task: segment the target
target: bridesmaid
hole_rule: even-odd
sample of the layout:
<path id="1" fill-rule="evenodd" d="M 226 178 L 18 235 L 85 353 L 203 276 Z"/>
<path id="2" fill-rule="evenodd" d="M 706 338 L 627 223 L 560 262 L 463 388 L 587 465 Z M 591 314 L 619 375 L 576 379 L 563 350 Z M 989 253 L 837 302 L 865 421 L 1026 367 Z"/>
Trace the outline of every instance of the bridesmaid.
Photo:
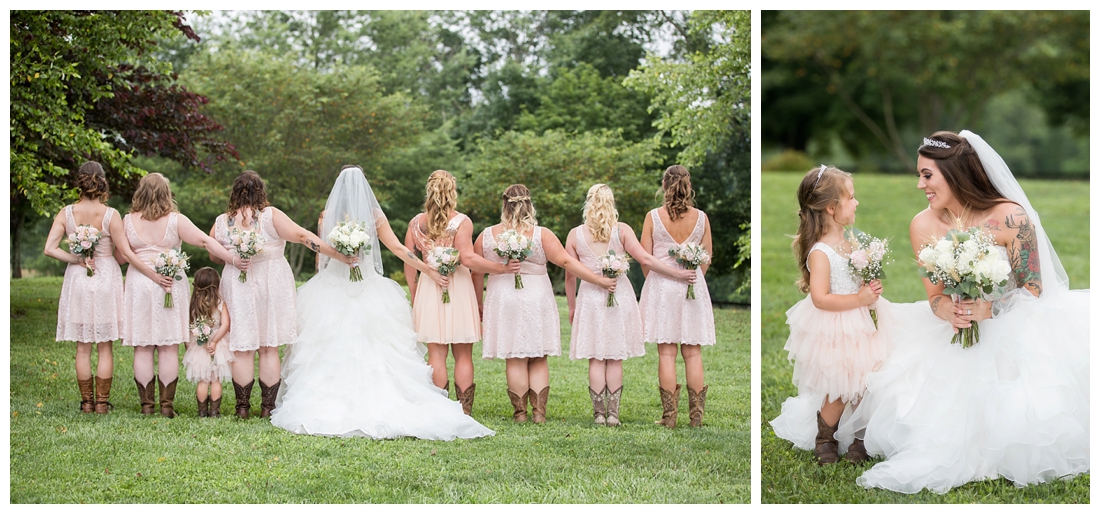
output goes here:
<path id="1" fill-rule="evenodd" d="M 473 343 L 481 340 L 481 322 L 471 271 L 481 274 L 490 273 L 517 273 L 521 270 L 519 261 L 511 261 L 507 264 L 489 261 L 473 251 L 472 238 L 473 224 L 466 215 L 456 211 L 457 189 L 454 177 L 446 170 L 437 170 L 430 175 L 427 182 L 424 210 L 410 221 L 405 238 L 405 246 L 421 253 L 421 259 L 426 261 L 427 253 L 436 247 L 455 248 L 459 253 L 461 263 L 450 277 L 448 289 L 450 303 L 442 303 L 442 288 L 432 280 L 419 280 L 416 268 L 407 262 L 404 266 L 404 272 L 412 297 L 414 326 L 417 332 L 419 341 L 426 344 L 428 352 L 428 364 L 433 368 L 433 381 L 436 386 L 449 392 L 447 363 L 448 345 L 455 361 L 454 377 L 457 397 L 467 415 L 471 414 L 475 390 L 473 360 Z"/>
<path id="2" fill-rule="evenodd" d="M 678 347 L 683 357 L 688 391 L 690 427 L 701 427 L 707 390 L 701 356 L 701 346 L 715 344 L 715 329 L 709 292 L 704 278 L 708 265 L 699 266 L 694 284 L 696 299 L 686 300 L 687 283 L 651 273 L 649 268 L 643 263 L 642 267 L 647 279 L 643 287 L 640 303 L 644 329 L 644 340 L 658 345 L 659 361 L 658 374 L 663 413 L 658 423 L 675 429 L 680 389 L 676 376 L 676 359 Z M 658 259 L 676 267 L 675 259 L 667 254 L 670 247 L 688 242 L 700 244 L 712 256 L 710 224 L 704 212 L 693 207 L 694 193 L 687 168 L 674 164 L 665 170 L 662 180 L 665 205 L 649 212 L 643 224 L 641 246 Z"/>
<path id="3" fill-rule="evenodd" d="M 349 264 L 356 259 L 341 254 L 317 236 L 298 225 L 278 209 L 268 203 L 265 183 L 257 172 L 247 169 L 234 180 L 226 213 L 218 216 L 209 233 L 233 259 L 211 256 L 216 264 L 225 264 L 222 274 L 220 290 L 232 321 L 228 335 L 229 349 L 235 353 L 232 370 L 237 416 L 245 420 L 250 416 L 251 398 L 255 375 L 255 354 L 259 354 L 259 380 L 261 391 L 260 417 L 270 417 L 281 381 L 279 347 L 293 342 L 297 336 L 297 323 L 294 298 L 296 289 L 293 273 L 284 255 L 286 241 L 303 244 L 314 251 Z M 241 259 L 232 248 L 231 232 L 233 228 L 257 232 L 265 238 L 262 251 L 248 259 Z M 242 283 L 238 279 L 242 271 L 247 271 L 247 280 Z M 248 270 L 241 269 L 242 263 L 247 263 Z"/>
<path id="4" fill-rule="evenodd" d="M 116 261 L 114 247 L 118 247 L 120 256 L 128 259 L 143 274 L 155 281 L 160 280 L 154 270 L 135 258 L 126 239 L 122 221 L 116 210 L 104 204 L 110 191 L 103 167 L 98 162 L 90 161 L 83 164 L 76 173 L 76 185 L 80 192 L 79 202 L 67 206 L 57 215 L 47 238 L 44 253 L 50 257 L 68 263 L 59 300 L 56 341 L 76 341 L 75 369 L 81 398 L 81 412 L 108 413 L 110 392 L 113 378 L 113 341 L 120 337 L 123 314 L 123 284 L 120 266 L 125 260 Z M 62 238 L 75 232 L 77 225 L 89 225 L 100 230 L 100 239 L 90 260 L 59 247 Z M 98 359 L 94 383 L 91 368 L 91 356 L 93 344 L 97 349 Z M 87 270 L 92 270 L 95 274 L 88 277 Z"/>
<path id="5" fill-rule="evenodd" d="M 138 262 L 153 263 L 161 253 L 180 248 L 181 241 L 207 250 L 212 258 L 233 259 L 232 255 L 201 231 L 185 216 L 179 213 L 171 192 L 168 179 L 158 173 L 150 173 L 141 179 L 134 194 L 130 212 L 123 220 L 126 238 L 135 255 L 127 272 L 124 299 L 123 346 L 134 346 L 134 377 L 138 390 L 142 414 L 154 414 L 154 377 L 159 389 L 161 416 L 175 418 L 173 404 L 179 369 L 179 344 L 190 339 L 189 322 L 190 287 L 185 274 L 182 280 L 176 281 L 170 277 L 159 275 L 150 277 L 141 272 Z M 165 291 L 173 295 L 173 307 L 163 307 Z M 154 373 L 154 356 L 157 361 L 157 373 Z"/>
<path id="6" fill-rule="evenodd" d="M 576 276 L 567 270 L 565 287 L 572 327 L 570 350 L 570 359 L 589 359 L 589 393 L 593 404 L 594 420 L 597 425 L 620 426 L 619 409 L 623 380 L 623 359 L 645 355 L 640 311 L 631 283 L 625 273 L 616 279 L 616 305 L 608 307 L 608 293 L 592 284 L 581 282 L 578 292 Z M 628 225 L 619 221 L 612 190 L 606 184 L 596 184 L 589 189 L 584 206 L 584 224 L 571 230 L 565 245 L 566 252 L 596 274 L 603 273 L 596 261 L 611 251 L 620 256 L 629 254 L 649 268 L 674 279 L 694 282 L 695 272 L 667 265 L 645 251 Z"/>
<path id="7" fill-rule="evenodd" d="M 513 274 L 490 274 L 483 303 L 483 358 L 502 358 L 506 360 L 507 391 L 514 408 L 513 419 L 517 422 L 525 422 L 527 418 L 527 403 L 530 399 L 534 423 L 545 423 L 549 388 L 549 371 L 547 356 L 560 356 L 561 346 L 560 316 L 546 269 L 547 261 L 569 270 L 582 279 L 614 292 L 616 281 L 593 273 L 567 254 L 558 239 L 550 230 L 538 226 L 529 190 L 519 183 L 507 188 L 503 193 L 501 223 L 485 228 L 473 246 L 476 252 L 493 262 L 506 262 L 494 250 L 497 237 L 506 230 L 513 229 L 531 239 L 534 252 L 520 265 L 524 288 L 515 289 Z M 480 273 L 474 280 L 474 291 L 481 291 L 483 277 Z"/>

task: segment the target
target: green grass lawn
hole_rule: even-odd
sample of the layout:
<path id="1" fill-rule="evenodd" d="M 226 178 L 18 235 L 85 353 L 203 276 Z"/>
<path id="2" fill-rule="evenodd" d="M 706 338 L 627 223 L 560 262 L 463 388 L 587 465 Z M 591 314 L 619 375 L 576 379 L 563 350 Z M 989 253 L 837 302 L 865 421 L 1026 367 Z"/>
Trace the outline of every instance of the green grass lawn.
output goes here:
<path id="1" fill-rule="evenodd" d="M 762 208 L 761 259 L 768 264 L 761 269 L 761 399 L 761 498 L 764 503 L 800 502 L 804 503 L 1001 502 L 1089 502 L 1090 476 L 1019 489 L 1006 480 L 970 483 L 941 496 L 927 491 L 912 496 L 881 490 L 865 490 L 854 482 L 864 469 L 845 463 L 819 468 L 811 452 L 794 449 L 790 443 L 776 437 L 767 421 L 778 417 L 783 400 L 798 393 L 791 381 L 792 368 L 783 349 L 788 333 L 784 311 L 804 297 L 794 285 L 799 273 L 790 246 L 797 224 L 795 191 L 803 173 L 763 173 L 762 178 Z M 916 186 L 916 176 L 855 175 L 854 180 L 859 205 L 855 225 L 876 237 L 889 237 L 894 261 L 887 269 L 883 297 L 895 302 L 919 301 L 927 298 L 916 269 L 908 237 L 908 225 L 913 216 L 928 204 Z M 1022 181 L 1022 185 L 1039 214 L 1075 289 L 1089 288 L 1089 183 L 1077 181 Z"/>
<path id="2" fill-rule="evenodd" d="M 350 503 L 747 503 L 750 499 L 749 311 L 716 309 L 717 346 L 703 350 L 709 390 L 703 428 L 688 429 L 686 392 L 682 394 L 679 422 L 683 427 L 670 431 L 652 423 L 661 413 L 656 374 L 656 347 L 648 347 L 646 356 L 627 361 L 620 428 L 593 426 L 587 387 L 587 361 L 569 361 L 565 300 L 561 297 L 563 357 L 551 358 L 551 392 L 546 425 L 513 424 L 505 386 L 503 361 L 475 360 L 477 391 L 473 417 L 498 433 L 495 437 L 450 442 L 324 438 L 290 434 L 257 417 L 241 421 L 232 416 L 232 389 L 227 390 L 220 419 L 197 419 L 193 385 L 181 380 L 176 396 L 176 419 L 140 415 L 132 373 L 132 349 L 115 344 L 114 411 L 109 415 L 81 414 L 74 370 L 74 344 L 54 342 L 60 278 L 11 280 L 10 407 L 10 502 L 15 503 Z"/>

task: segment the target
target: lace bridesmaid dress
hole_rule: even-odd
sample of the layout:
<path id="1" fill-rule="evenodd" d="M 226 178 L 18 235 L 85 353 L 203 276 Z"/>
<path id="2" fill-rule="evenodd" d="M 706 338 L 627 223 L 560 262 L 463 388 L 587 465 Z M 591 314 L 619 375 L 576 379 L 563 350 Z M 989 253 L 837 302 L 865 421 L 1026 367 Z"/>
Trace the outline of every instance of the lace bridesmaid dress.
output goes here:
<path id="1" fill-rule="evenodd" d="M 624 274 L 617 279 L 615 298 L 618 305 L 607 307 L 608 290 L 582 280 L 577 290 L 571 336 L 570 359 L 622 360 L 645 354 L 639 305 L 628 277 Z M 584 225 L 574 229 L 579 262 L 598 275 L 602 273 L 597 264 L 598 255 L 589 246 L 586 237 L 591 237 L 590 231 Z M 619 255 L 625 254 L 619 235 L 619 229 L 617 225 L 612 230 L 608 247 Z"/>
<path id="2" fill-rule="evenodd" d="M 273 224 L 273 207 L 266 207 L 260 214 L 259 223 L 253 226 L 266 240 L 261 251 L 252 257 L 245 283 L 239 281 L 240 270 L 230 263 L 226 263 L 221 276 L 220 293 L 228 308 L 231 324 L 228 336 L 229 349 L 233 351 L 254 351 L 262 347 L 274 347 L 293 343 L 297 335 L 295 304 L 296 287 L 292 270 L 284 256 L 285 240 L 280 238 Z M 215 221 L 214 238 L 232 253 L 231 231 L 226 214 L 222 214 Z"/>
<path id="3" fill-rule="evenodd" d="M 100 241 L 94 250 L 95 276 L 88 277 L 86 268 L 76 264 L 69 264 L 66 269 L 59 300 L 56 333 L 56 341 L 72 341 L 89 343 L 114 341 L 120 337 L 123 308 L 123 285 L 121 268 L 113 256 L 114 245 L 109 232 L 110 221 L 118 212 L 108 207 L 101 221 Z M 65 207 L 66 223 L 66 232 L 72 234 L 77 226 L 70 206 Z"/>
<path id="4" fill-rule="evenodd" d="M 524 288 L 515 290 L 513 274 L 490 274 L 487 281 L 484 305 L 483 340 L 483 358 L 525 358 L 549 356 L 557 356 L 561 354 L 560 316 L 546 268 L 547 261 L 541 242 L 541 227 L 535 226 L 532 234 L 533 252 L 520 266 Z M 483 255 L 487 260 L 503 263 L 507 261 L 495 253 L 496 241 L 490 226 L 483 232 Z"/>
<path id="5" fill-rule="evenodd" d="M 227 382 L 231 380 L 231 363 L 235 358 L 224 338 L 218 345 L 213 355 L 209 354 L 206 346 L 199 346 L 193 333 L 187 344 L 187 349 L 183 358 L 182 363 L 186 371 L 186 380 L 196 384 L 203 381 L 214 382 Z M 214 323 L 213 334 L 221 327 L 220 310 L 214 312 L 213 319 Z"/>
<path id="6" fill-rule="evenodd" d="M 453 274 L 449 276 L 450 303 L 442 303 L 442 288 L 433 281 L 423 276 L 418 280 L 416 299 L 413 306 L 413 319 L 419 342 L 430 343 L 473 343 L 481 340 L 481 325 L 476 296 L 473 285 L 471 271 L 465 266 L 457 265 Z M 428 238 L 426 234 L 414 229 L 416 249 L 426 255 L 433 247 L 440 246 L 453 248 L 455 235 L 462 222 L 467 219 L 466 215 L 459 213 L 449 221 L 443 237 L 434 241 Z M 420 213 L 411 222 L 412 227 L 420 227 L 424 214 Z"/>
<path id="7" fill-rule="evenodd" d="M 696 270 L 696 280 L 694 285 L 695 299 L 686 299 L 688 283 L 653 272 L 649 273 L 644 284 L 639 303 L 642 315 L 644 340 L 650 343 L 678 343 L 694 345 L 715 345 L 715 327 L 708 287 L 701 270 Z M 652 255 L 665 263 L 675 267 L 680 267 L 668 253 L 669 248 L 678 244 L 664 226 L 657 209 L 653 209 L 649 214 L 654 221 Z M 685 241 L 701 244 L 706 224 L 705 212 L 699 211 L 697 222 L 692 232 Z"/>
<path id="8" fill-rule="evenodd" d="M 189 339 L 189 313 L 190 285 L 185 272 L 182 280 L 174 281 L 172 287 L 173 307 L 164 308 L 164 289 L 131 266 L 127 269 L 124 293 L 124 319 L 122 339 L 125 346 L 171 345 L 183 343 Z M 169 218 L 164 236 L 157 243 L 149 243 L 140 239 L 131 221 L 132 213 L 124 216 L 124 226 L 131 248 L 138 258 L 152 267 L 159 255 L 172 249 L 180 249 L 181 241 L 177 228 L 178 213 L 168 213 Z"/>

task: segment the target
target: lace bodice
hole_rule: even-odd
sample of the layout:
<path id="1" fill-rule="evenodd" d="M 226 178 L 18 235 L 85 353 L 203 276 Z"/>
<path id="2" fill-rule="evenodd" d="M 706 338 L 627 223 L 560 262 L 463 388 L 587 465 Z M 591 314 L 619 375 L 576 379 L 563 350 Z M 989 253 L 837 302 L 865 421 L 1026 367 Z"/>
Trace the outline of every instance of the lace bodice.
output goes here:
<path id="1" fill-rule="evenodd" d="M 590 236 L 591 232 L 586 226 L 583 225 L 577 228 L 577 238 L 579 241 L 577 245 L 577 250 L 578 260 L 586 267 L 597 275 L 601 275 L 601 271 L 598 267 L 597 260 L 603 255 L 595 253 L 589 245 L 586 234 Z M 625 251 L 619 237 L 619 229 L 617 223 L 612 229 L 608 246 L 608 250 L 613 250 L 619 255 L 623 255 Z"/>
<path id="2" fill-rule="evenodd" d="M 813 245 L 810 251 L 820 250 L 828 257 L 830 265 L 830 294 L 853 294 L 858 293 L 861 283 L 859 279 L 852 276 L 848 267 L 849 259 L 835 251 L 834 249 L 822 242 L 818 242 Z M 810 269 L 810 264 L 807 260 L 807 269 Z"/>
<path id="3" fill-rule="evenodd" d="M 111 219 L 115 212 L 115 209 L 108 207 L 101 221 L 100 234 L 100 240 L 95 249 L 94 253 L 94 257 L 111 257 L 113 252 L 114 245 L 111 237 L 109 228 Z M 70 205 L 65 208 L 66 218 L 66 232 L 70 234 L 75 232 L 77 224 L 73 215 L 73 206 Z"/>
<path id="4" fill-rule="evenodd" d="M 703 211 L 699 211 L 698 217 L 694 229 L 685 241 L 677 243 L 665 227 L 657 209 L 650 210 L 654 225 L 653 234 L 652 255 L 663 262 L 677 268 L 681 267 L 676 263 L 675 258 L 669 256 L 668 251 L 670 247 L 689 242 L 701 244 L 704 233 L 706 224 L 706 216 Z"/>
<path id="5" fill-rule="evenodd" d="M 261 211 L 258 226 L 253 225 L 250 230 L 257 230 L 266 240 L 263 245 L 263 250 L 251 258 L 252 263 L 256 263 L 283 257 L 286 241 L 280 238 L 273 224 L 273 207 L 268 207 Z M 216 218 L 214 235 L 216 240 L 231 252 L 235 253 L 230 238 L 232 228 L 229 224 L 230 220 L 227 214 L 223 213 Z"/>
<path id="6" fill-rule="evenodd" d="M 142 240 L 134 228 L 132 220 L 132 212 L 124 217 L 124 226 L 128 240 L 133 251 L 139 258 L 148 263 L 154 262 L 159 255 L 171 249 L 179 249 L 181 245 L 181 240 L 179 236 L 177 223 L 178 213 L 172 212 L 168 214 L 169 218 L 164 235 L 160 241 L 152 243 Z"/>
<path id="7" fill-rule="evenodd" d="M 547 272 L 546 268 L 547 260 L 541 241 L 541 227 L 536 225 L 533 229 L 531 237 L 532 243 L 532 254 L 521 263 L 521 267 L 520 274 L 527 275 L 545 275 Z M 507 260 L 499 256 L 494 249 L 497 243 L 492 231 L 492 227 L 487 227 L 484 232 L 483 243 L 483 255 L 488 260 L 499 263 L 506 263 Z"/>
<path id="8" fill-rule="evenodd" d="M 416 250 L 424 253 L 430 251 L 432 247 L 441 246 L 453 248 L 456 234 L 462 222 L 467 219 L 466 215 L 459 213 L 449 220 L 442 237 L 434 240 L 421 230 L 421 221 L 425 215 L 423 212 L 414 217 L 410 224 L 413 228 Z"/>

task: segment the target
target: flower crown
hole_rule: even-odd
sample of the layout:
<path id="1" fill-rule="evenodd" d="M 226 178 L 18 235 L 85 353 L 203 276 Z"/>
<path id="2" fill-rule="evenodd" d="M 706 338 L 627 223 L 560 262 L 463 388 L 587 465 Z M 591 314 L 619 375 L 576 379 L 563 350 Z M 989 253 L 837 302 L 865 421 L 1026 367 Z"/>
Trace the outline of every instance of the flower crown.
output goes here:
<path id="1" fill-rule="evenodd" d="M 530 200 L 530 197 L 525 195 L 526 196 L 510 197 L 506 197 L 507 201 L 510 203 L 517 203 L 525 201 Z"/>
<path id="2" fill-rule="evenodd" d="M 948 144 L 942 141 L 929 139 L 928 137 L 923 139 L 922 147 L 927 146 L 931 146 L 946 149 L 952 148 Z"/>

